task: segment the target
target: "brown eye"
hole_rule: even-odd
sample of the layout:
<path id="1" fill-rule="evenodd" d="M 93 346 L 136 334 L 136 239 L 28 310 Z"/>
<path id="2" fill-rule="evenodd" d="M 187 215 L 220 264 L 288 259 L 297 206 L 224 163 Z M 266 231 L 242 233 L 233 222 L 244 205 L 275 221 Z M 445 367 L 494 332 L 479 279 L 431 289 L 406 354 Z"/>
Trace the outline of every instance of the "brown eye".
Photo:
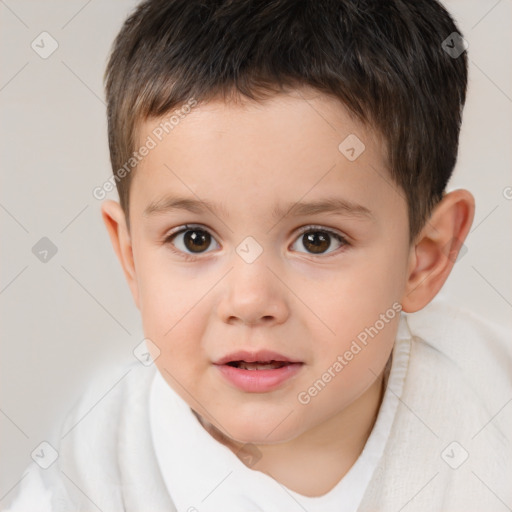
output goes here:
<path id="1" fill-rule="evenodd" d="M 184 240 L 184 244 L 186 248 L 193 252 L 201 252 L 206 249 L 210 246 L 211 236 L 206 232 L 201 230 L 193 229 L 185 232 Z"/>
<path id="2" fill-rule="evenodd" d="M 206 252 L 214 240 L 210 233 L 202 229 L 193 227 L 186 227 L 184 229 L 172 234 L 166 239 L 166 243 L 170 243 L 186 255 L 195 254 L 199 254 Z"/>
<path id="3" fill-rule="evenodd" d="M 329 235 L 325 232 L 319 231 L 310 232 L 303 235 L 303 243 L 306 248 L 311 252 L 316 254 L 325 252 L 329 248 L 331 244 Z"/>
<path id="4" fill-rule="evenodd" d="M 320 254 L 326 254 L 332 252 L 336 249 L 343 246 L 348 245 L 347 240 L 339 234 L 333 231 L 325 229 L 309 227 L 309 230 L 303 230 L 300 237 L 297 240 L 294 245 L 301 242 L 307 253 L 315 255 Z M 333 245 L 333 239 L 335 239 L 338 245 L 334 244 L 334 249 L 330 250 Z"/>

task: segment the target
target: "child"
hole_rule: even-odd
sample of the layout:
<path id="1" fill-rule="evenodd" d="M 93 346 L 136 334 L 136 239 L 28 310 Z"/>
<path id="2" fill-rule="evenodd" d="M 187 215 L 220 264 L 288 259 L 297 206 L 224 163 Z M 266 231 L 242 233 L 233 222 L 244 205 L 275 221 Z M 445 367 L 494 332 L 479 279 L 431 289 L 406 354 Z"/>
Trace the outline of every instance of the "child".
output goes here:
<path id="1" fill-rule="evenodd" d="M 512 506 L 512 459 L 510 417 L 511 353 L 501 329 L 436 297 L 450 272 L 473 221 L 474 199 L 467 190 L 444 191 L 455 164 L 467 81 L 465 42 L 451 17 L 437 1 L 265 0 L 147 0 L 132 13 L 116 39 L 106 75 L 112 179 L 94 192 L 99 199 L 115 183 L 121 202 L 104 201 L 101 212 L 142 320 L 146 339 L 136 352 L 140 358 L 119 374 L 111 388 L 99 382 L 67 417 L 53 464 L 30 466 L 10 511 L 291 511 L 506 510 Z"/>

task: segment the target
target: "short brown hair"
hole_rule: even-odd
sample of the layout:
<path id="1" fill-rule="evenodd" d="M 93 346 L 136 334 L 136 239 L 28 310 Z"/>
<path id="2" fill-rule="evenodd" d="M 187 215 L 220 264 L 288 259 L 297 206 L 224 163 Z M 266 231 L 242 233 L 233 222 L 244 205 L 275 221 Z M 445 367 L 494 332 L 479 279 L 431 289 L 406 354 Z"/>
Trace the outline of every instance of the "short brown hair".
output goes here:
<path id="1" fill-rule="evenodd" d="M 436 203 L 441 199 L 456 162 L 460 127 L 467 86 L 467 57 L 465 52 L 450 53 L 442 42 L 450 41 L 449 49 L 461 40 L 460 32 L 451 16 L 437 0 L 145 0 L 129 16 L 115 40 L 105 75 L 108 116 L 109 147 L 114 174 L 130 159 L 136 146 L 136 126 L 149 118 L 162 116 L 193 98 L 199 102 L 242 95 L 258 101 L 289 88 L 308 86 L 339 99 L 355 117 L 381 134 L 385 143 L 386 162 L 392 179 L 404 190 L 408 205 L 411 241 L 424 225 Z M 116 180 L 121 205 L 128 220 L 129 191 L 132 173 L 124 173 L 124 178 Z"/>

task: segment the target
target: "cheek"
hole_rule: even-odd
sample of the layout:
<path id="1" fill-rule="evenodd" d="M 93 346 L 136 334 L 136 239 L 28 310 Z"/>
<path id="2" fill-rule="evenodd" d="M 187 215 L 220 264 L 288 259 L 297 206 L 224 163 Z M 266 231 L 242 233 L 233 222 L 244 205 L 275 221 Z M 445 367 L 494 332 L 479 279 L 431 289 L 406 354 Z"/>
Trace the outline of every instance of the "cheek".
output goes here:
<path id="1" fill-rule="evenodd" d="M 382 370 L 387 361 L 394 343 L 400 315 L 400 300 L 405 283 L 403 270 L 406 266 L 406 258 L 404 252 L 389 246 L 365 255 L 360 253 L 349 262 L 346 269 L 339 269 L 327 285 L 316 285 L 317 293 L 309 293 L 308 306 L 322 321 L 313 318 L 310 326 L 315 324 L 313 337 L 324 341 L 315 352 L 315 371 L 320 379 L 321 373 L 329 370 L 339 378 L 333 378 L 332 390 L 339 389 L 341 393 L 357 393 L 369 385 Z M 307 293 L 306 287 L 300 293 Z M 338 361 L 338 356 L 342 357 L 342 361 Z"/>
<path id="2" fill-rule="evenodd" d="M 311 293 L 311 288 L 305 287 L 297 293 L 301 296 L 309 297 L 307 304 L 312 312 L 323 321 L 324 327 L 323 336 L 329 339 L 329 332 L 332 338 L 340 336 L 345 339 L 356 336 L 360 330 L 374 323 L 379 317 L 400 300 L 405 285 L 404 272 L 402 267 L 406 266 L 405 258 L 391 251 L 382 251 L 378 253 L 354 258 L 345 269 L 341 269 L 333 273 L 328 283 L 310 283 L 316 292 Z"/>
<path id="3" fill-rule="evenodd" d="M 145 336 L 158 346 L 161 351 L 161 357 L 173 359 L 180 358 L 187 358 L 190 352 L 191 357 L 197 347 L 193 347 L 193 339 L 202 339 L 197 332 L 198 324 L 193 321 L 198 309 L 203 306 L 199 302 L 198 292 L 190 281 L 177 273 L 159 257 L 147 257 L 139 260 L 138 279 L 141 315 Z"/>
<path id="4" fill-rule="evenodd" d="M 400 317 L 401 305 L 384 285 L 379 291 L 372 285 L 373 279 L 362 278 L 353 280 L 354 286 L 347 282 L 345 288 L 341 287 L 337 298 L 333 296 L 323 311 L 325 321 L 334 333 L 327 331 L 321 324 L 314 335 L 320 341 L 315 352 L 315 358 L 309 380 L 304 384 L 303 391 L 311 390 L 318 406 L 324 407 L 328 410 L 336 410 L 353 402 L 372 385 L 377 377 L 383 370 L 393 347 Z"/>
<path id="5" fill-rule="evenodd" d="M 193 284 L 176 270 L 165 253 L 165 248 L 141 247 L 137 252 L 137 279 L 143 320 L 154 326 L 160 325 L 159 334 L 168 330 L 181 316 L 185 315 L 188 302 L 188 296 L 192 294 Z"/>
<path id="6" fill-rule="evenodd" d="M 353 267 L 353 271 L 349 277 L 350 281 L 348 285 L 353 293 L 354 299 L 362 298 L 371 310 L 373 305 L 380 309 L 390 307 L 392 303 L 401 299 L 405 288 L 408 262 L 408 247 L 405 240 L 391 236 L 387 242 L 381 241 L 378 246 L 364 254 Z M 373 315 L 382 311 L 368 311 Z"/>

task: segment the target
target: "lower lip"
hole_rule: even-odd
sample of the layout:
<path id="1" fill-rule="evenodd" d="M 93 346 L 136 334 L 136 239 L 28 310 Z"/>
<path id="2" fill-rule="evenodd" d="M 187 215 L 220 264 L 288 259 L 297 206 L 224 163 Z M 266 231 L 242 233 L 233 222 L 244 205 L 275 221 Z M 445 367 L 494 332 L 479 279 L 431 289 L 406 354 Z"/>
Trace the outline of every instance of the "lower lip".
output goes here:
<path id="1" fill-rule="evenodd" d="M 292 363 L 276 369 L 266 370 L 246 370 L 237 368 L 226 364 L 222 365 L 216 365 L 225 378 L 231 383 L 243 391 L 257 393 L 270 391 L 276 388 L 290 378 L 298 373 L 303 365 L 302 363 Z"/>

